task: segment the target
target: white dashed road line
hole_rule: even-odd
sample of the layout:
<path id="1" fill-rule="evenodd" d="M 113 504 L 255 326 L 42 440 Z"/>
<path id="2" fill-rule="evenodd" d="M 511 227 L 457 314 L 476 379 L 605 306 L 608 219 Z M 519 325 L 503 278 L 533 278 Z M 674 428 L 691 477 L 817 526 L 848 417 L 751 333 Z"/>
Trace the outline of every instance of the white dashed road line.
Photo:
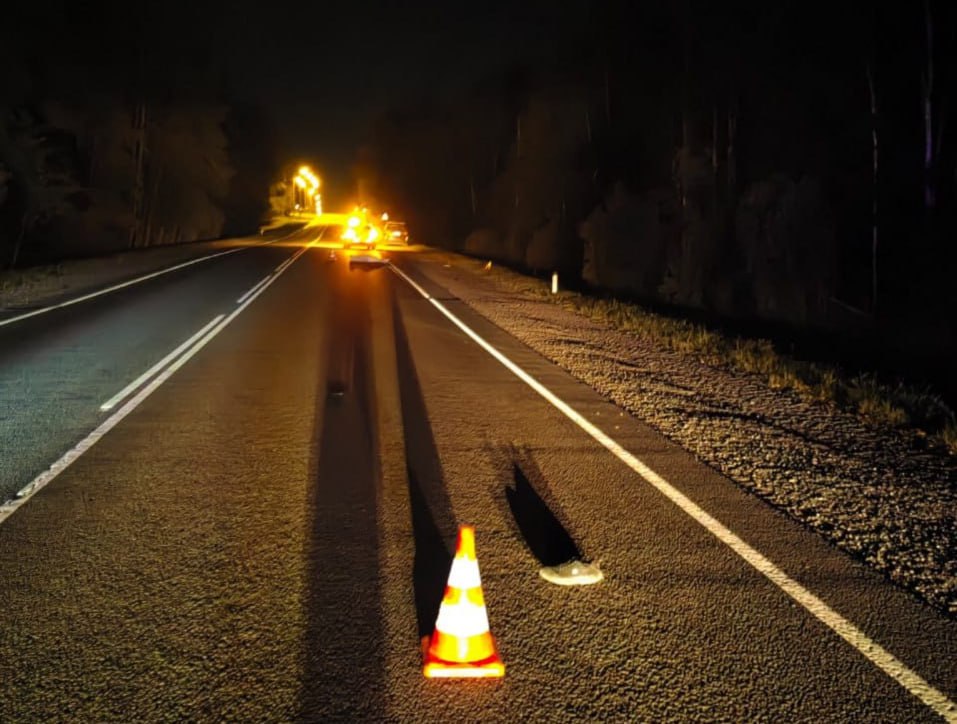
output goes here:
<path id="1" fill-rule="evenodd" d="M 245 302 L 247 298 L 257 291 L 261 286 L 267 283 L 271 279 L 273 275 L 271 274 L 264 278 L 258 283 L 243 294 L 236 302 L 237 304 L 241 304 Z"/>
<path id="2" fill-rule="evenodd" d="M 201 337 L 199 333 L 189 340 L 198 339 L 151 381 L 81 441 L 19 491 L 14 498 L 0 505 L 0 525 L 34 495 L 58 476 L 136 408 L 241 313 L 283 273 L 279 272 L 272 275 L 267 283 L 260 285 L 245 301 L 226 317 L 219 317 L 204 328 L 206 332 Z M 298 251 L 289 259 L 283 271 L 314 245 L 314 241 Z"/>

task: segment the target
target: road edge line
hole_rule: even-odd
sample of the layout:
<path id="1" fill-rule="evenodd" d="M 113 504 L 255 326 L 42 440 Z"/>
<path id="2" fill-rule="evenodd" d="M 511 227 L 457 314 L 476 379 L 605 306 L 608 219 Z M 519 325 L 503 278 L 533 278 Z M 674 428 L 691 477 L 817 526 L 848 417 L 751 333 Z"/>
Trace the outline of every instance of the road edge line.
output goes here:
<path id="1" fill-rule="evenodd" d="M 251 295 L 247 301 L 233 311 L 183 354 L 161 372 L 158 376 L 72 448 L 65 453 L 46 470 L 37 475 L 33 480 L 18 491 L 13 498 L 0 504 L 0 525 L 4 522 L 30 499 L 58 476 L 136 408 L 243 311 L 282 274 L 278 273 L 272 276 L 268 283 L 262 286 Z M 292 261 L 296 260 L 316 243 L 312 242 L 291 256 Z"/>
<path id="2" fill-rule="evenodd" d="M 102 289 L 56 304 L 51 305 L 9 318 L 0 319 L 0 327 L 40 315 L 56 309 L 60 309 L 110 293 L 191 265 L 223 256 L 254 248 L 276 243 L 287 239 L 300 229 L 278 239 L 216 253 L 194 259 L 166 268 Z"/>
<path id="3" fill-rule="evenodd" d="M 850 621 L 839 614 L 816 595 L 788 575 L 769 559 L 746 542 L 561 399 L 468 326 L 416 282 L 390 262 L 389 267 L 477 344 L 621 461 L 775 585 L 854 648 L 872 663 L 946 721 L 957 723 L 957 704 L 877 643 Z"/>

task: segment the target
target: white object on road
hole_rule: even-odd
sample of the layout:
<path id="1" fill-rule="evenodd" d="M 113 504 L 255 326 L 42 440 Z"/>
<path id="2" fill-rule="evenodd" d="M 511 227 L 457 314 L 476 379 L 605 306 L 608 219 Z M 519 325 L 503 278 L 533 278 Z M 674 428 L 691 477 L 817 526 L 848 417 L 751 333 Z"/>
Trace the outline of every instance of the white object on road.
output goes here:
<path id="1" fill-rule="evenodd" d="M 826 604 L 823 600 L 790 576 L 759 551 L 746 542 L 650 467 L 600 429 L 482 337 L 405 273 L 393 265 L 391 269 L 472 340 L 628 467 L 729 548 L 749 565 L 900 685 L 946 721 L 957 722 L 957 704 L 870 637 L 860 628 Z"/>
<path id="2" fill-rule="evenodd" d="M 558 272 L 553 272 L 551 282 L 551 294 L 558 294 Z"/>
<path id="3" fill-rule="evenodd" d="M 544 567 L 539 570 L 539 575 L 548 582 L 558 585 L 568 586 L 577 585 L 590 585 L 604 580 L 604 575 L 596 564 L 586 563 L 575 559 L 556 566 Z"/>

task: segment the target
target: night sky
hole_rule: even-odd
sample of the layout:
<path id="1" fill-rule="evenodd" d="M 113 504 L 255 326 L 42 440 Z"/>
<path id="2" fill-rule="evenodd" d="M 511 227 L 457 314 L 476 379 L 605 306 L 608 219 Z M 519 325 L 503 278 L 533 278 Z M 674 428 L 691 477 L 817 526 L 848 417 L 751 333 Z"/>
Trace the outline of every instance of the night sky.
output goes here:
<path id="1" fill-rule="evenodd" d="M 914 323 L 929 309 L 953 309 L 957 268 L 957 135 L 952 120 L 957 74 L 957 13 L 954 2 L 872 3 L 866 12 L 853 3 L 825 2 L 554 0 L 389 3 L 366 0 L 280 3 L 245 0 L 26 0 L 5 5 L 0 33 L 0 247 L 10 267 L 52 261 L 63 254 L 246 233 L 266 215 L 278 162 L 290 171 L 307 162 L 324 178 L 325 209 L 334 210 L 358 195 L 353 170 L 361 177 L 363 202 L 389 205 L 425 243 L 460 248 L 532 270 L 560 268 L 599 288 L 634 262 L 625 286 L 638 295 L 732 315 L 840 326 L 844 314 L 897 327 L 908 356 L 913 354 Z M 939 365 L 938 347 L 957 350 L 957 334 L 946 337 L 930 321 L 923 335 L 929 365 Z M 611 249 L 626 261 L 609 263 L 606 277 L 588 267 L 593 249 Z"/>
<path id="2" fill-rule="evenodd" d="M 253 1 L 106 0 L 78 3 L 68 0 L 41 0 L 5 8 L 5 21 L 0 27 L 0 61 L 24 68 L 50 63 L 30 58 L 56 58 L 58 73 L 64 68 L 132 66 L 142 49 L 155 56 L 157 69 L 180 88 L 194 83 L 194 67 L 227 82 L 231 97 L 260 104 L 276 126 L 280 161 L 291 163 L 301 160 L 313 162 L 329 180 L 351 185 L 350 168 L 357 149 L 377 114 L 399 103 L 426 96 L 439 100 L 457 91 L 467 92 L 475 81 L 515 63 L 546 65 L 558 50 L 564 31 L 585 18 L 589 0 L 564 2 L 488 0 L 466 3 L 429 0 L 412 3 L 354 1 L 274 3 Z M 88 96 L 90 80 L 106 74 L 94 69 L 71 88 Z M 10 81 L 1 71 L 0 80 Z"/>
<path id="3" fill-rule="evenodd" d="M 238 95 L 261 101 L 270 109 L 279 133 L 279 150 L 283 160 L 312 160 L 331 181 L 349 184 L 349 167 L 375 115 L 392 106 L 424 96 L 445 97 L 468 88 L 479 78 L 518 61 L 533 65 L 554 56 L 563 29 L 586 12 L 585 1 L 555 4 L 541 1 L 462 3 L 429 1 L 410 4 L 365 2 L 297 4 L 295 11 L 272 12 L 251 22 L 249 14 L 236 10 L 222 14 L 222 25 L 214 30 L 216 51 Z"/>

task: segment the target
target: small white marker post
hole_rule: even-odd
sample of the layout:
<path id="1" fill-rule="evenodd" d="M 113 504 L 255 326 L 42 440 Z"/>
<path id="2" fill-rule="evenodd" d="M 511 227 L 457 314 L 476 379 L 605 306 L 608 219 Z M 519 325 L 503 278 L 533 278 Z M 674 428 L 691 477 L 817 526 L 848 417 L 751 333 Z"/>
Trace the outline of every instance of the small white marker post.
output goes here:
<path id="1" fill-rule="evenodd" d="M 554 271 L 552 275 L 551 286 L 551 294 L 558 294 L 558 273 Z"/>

